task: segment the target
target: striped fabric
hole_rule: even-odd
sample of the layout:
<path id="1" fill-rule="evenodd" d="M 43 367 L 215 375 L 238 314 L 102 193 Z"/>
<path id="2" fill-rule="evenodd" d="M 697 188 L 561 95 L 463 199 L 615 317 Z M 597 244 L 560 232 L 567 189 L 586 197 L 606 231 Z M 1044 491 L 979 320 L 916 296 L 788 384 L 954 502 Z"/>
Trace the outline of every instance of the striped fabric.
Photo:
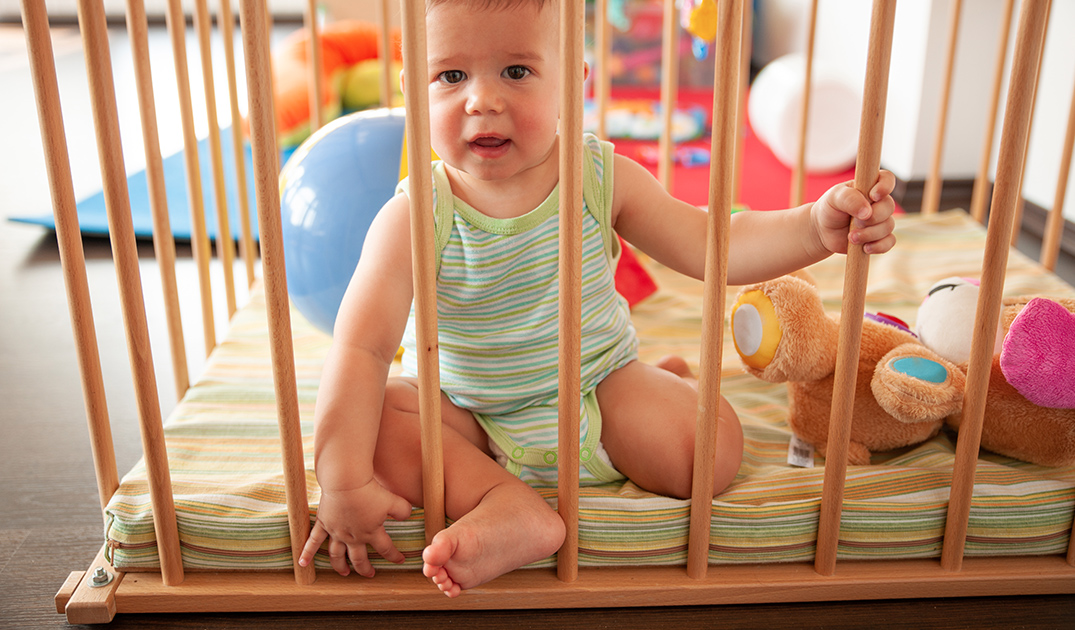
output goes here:
<path id="1" fill-rule="evenodd" d="M 454 196 L 442 162 L 436 162 L 434 170 L 437 231 L 448 235 L 440 254 L 437 284 L 440 375 L 441 387 L 457 406 L 482 414 L 479 420 L 484 426 L 495 425 L 499 447 L 515 461 L 528 464 L 521 476 L 526 482 L 554 485 L 557 438 L 559 247 L 559 189 L 555 189 L 542 204 L 525 215 L 510 219 L 495 219 L 481 213 Z M 586 204 L 582 219 L 582 393 L 591 392 L 609 373 L 634 359 L 636 340 L 626 300 L 616 292 L 614 274 L 618 251 L 612 252 L 611 203 L 611 178 L 605 178 L 605 159 L 612 160 L 612 145 L 587 134 L 587 161 L 584 178 Z M 405 375 L 417 375 L 414 308 L 404 333 L 402 363 Z M 580 441 L 589 434 L 590 417 L 584 410 L 581 420 Z"/>
<path id="2" fill-rule="evenodd" d="M 257 295 L 238 313 L 226 340 L 214 353 L 203 375 L 167 421 L 166 432 L 184 561 L 187 569 L 282 570 L 291 566 L 263 300 Z M 785 463 L 790 435 L 786 422 L 787 398 L 784 386 L 766 383 L 742 373 L 729 336 L 725 338 L 722 392 L 738 410 L 746 437 L 744 462 L 733 485 L 713 502 L 710 559 L 715 563 L 810 561 L 813 556 L 823 474 L 821 459 L 813 469 L 792 468 Z M 918 446 L 875 455 L 870 466 L 849 466 L 838 557 L 842 559 L 939 556 L 954 452 L 954 436 L 944 433 Z M 979 461 L 966 548 L 967 555 L 1056 554 L 1066 551 L 1075 505 L 1075 467 L 1049 469 L 983 452 Z M 629 483 L 580 489 L 579 561 L 582 565 L 671 564 L 685 563 L 689 502 L 649 494 Z M 930 217 L 903 217 L 897 223 L 898 248 L 871 261 L 866 307 L 913 321 L 918 304 L 934 281 L 950 275 L 979 276 L 985 231 L 958 210 Z M 677 352 L 697 368 L 702 285 L 650 263 L 660 290 L 633 310 L 644 361 Z M 107 540 L 115 564 L 125 570 L 151 570 L 158 566 L 144 467 L 137 465 L 124 479 L 108 508 Z M 330 340 L 293 313 L 296 361 L 304 436 L 307 440 L 308 496 L 313 511 L 319 499 L 312 461 L 312 413 L 321 364 Z M 1075 297 L 1075 290 L 1016 252 L 1011 252 L 1005 293 L 1011 295 L 1032 293 Z M 424 539 L 420 509 L 407 521 L 386 524 L 410 567 L 417 566 Z M 827 308 L 839 310 L 843 259 L 836 257 L 812 267 Z M 555 490 L 540 491 L 555 506 Z M 320 556 L 317 566 L 327 568 L 327 556 Z M 377 559 L 378 567 L 395 566 Z"/>

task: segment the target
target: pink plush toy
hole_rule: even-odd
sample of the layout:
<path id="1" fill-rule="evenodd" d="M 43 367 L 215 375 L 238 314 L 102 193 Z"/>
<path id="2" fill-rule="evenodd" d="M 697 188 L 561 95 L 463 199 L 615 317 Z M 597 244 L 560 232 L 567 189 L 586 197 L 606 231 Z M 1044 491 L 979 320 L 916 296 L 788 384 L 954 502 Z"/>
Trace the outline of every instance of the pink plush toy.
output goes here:
<path id="1" fill-rule="evenodd" d="M 1075 315 L 1057 302 L 1038 297 L 1031 299 L 1013 321 L 1003 343 L 1001 366 L 1007 381 L 1029 400 L 1039 406 L 1057 408 L 1075 408 Z"/>
<path id="2" fill-rule="evenodd" d="M 983 448 L 1018 459 L 1047 466 L 1075 465 L 1075 300 L 1037 297 L 1005 298 L 991 368 L 981 442 Z M 970 339 L 978 290 L 976 281 L 959 278 L 947 278 L 934 284 L 919 310 L 916 332 L 924 344 L 966 371 Z M 962 417 L 958 413 L 948 418 L 949 425 L 958 427 Z"/>

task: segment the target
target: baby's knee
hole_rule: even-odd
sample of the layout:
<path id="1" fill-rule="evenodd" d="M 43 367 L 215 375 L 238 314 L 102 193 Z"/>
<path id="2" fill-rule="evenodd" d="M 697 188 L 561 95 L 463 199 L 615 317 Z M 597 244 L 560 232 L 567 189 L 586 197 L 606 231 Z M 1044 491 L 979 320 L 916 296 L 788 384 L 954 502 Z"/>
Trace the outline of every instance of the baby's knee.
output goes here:
<path id="1" fill-rule="evenodd" d="M 712 493 L 714 497 L 722 492 L 731 484 L 738 472 L 742 460 L 743 450 L 743 436 L 741 426 L 737 415 L 726 399 L 722 398 L 719 406 L 715 440 L 715 453 L 712 472 Z"/>
<path id="2" fill-rule="evenodd" d="M 741 465 L 743 453 L 743 433 L 737 414 L 727 401 L 722 399 L 721 409 L 718 416 L 716 459 L 713 476 L 713 496 L 717 495 L 727 488 L 734 480 Z"/>
<path id="3" fill-rule="evenodd" d="M 416 386 L 408 380 L 397 378 L 389 378 L 385 386 L 382 414 L 407 414 L 418 413 L 418 394 Z"/>
<path id="4" fill-rule="evenodd" d="M 389 379 L 385 387 L 382 405 L 379 436 L 381 441 L 388 439 L 394 442 L 418 436 L 417 422 L 418 414 L 417 389 L 408 381 L 400 379 Z"/>
<path id="5" fill-rule="evenodd" d="M 741 464 L 743 448 L 743 435 L 738 417 L 731 405 L 722 398 L 718 413 L 712 474 L 714 496 L 726 489 L 734 479 Z M 679 425 L 683 431 L 670 431 L 668 436 L 677 454 L 669 461 L 677 463 L 666 468 L 664 475 L 667 486 L 662 493 L 679 498 L 688 498 L 693 494 L 694 476 L 698 470 L 694 467 L 695 458 L 698 452 L 696 417 Z"/>

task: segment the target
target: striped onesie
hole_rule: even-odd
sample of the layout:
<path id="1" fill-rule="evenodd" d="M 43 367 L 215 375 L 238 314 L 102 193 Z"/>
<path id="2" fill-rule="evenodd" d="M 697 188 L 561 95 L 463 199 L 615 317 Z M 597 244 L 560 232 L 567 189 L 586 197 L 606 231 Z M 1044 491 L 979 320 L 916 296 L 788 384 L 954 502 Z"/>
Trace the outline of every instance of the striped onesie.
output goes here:
<path id="1" fill-rule="evenodd" d="M 454 197 L 442 163 L 435 163 L 433 171 L 437 258 L 438 329 L 441 388 L 455 405 L 471 411 L 489 437 L 491 448 L 508 471 L 534 486 L 555 486 L 557 477 L 558 307 L 558 187 L 540 206 L 519 218 L 494 220 Z M 580 441 L 580 483 L 591 485 L 624 479 L 612 466 L 600 443 L 601 419 L 594 390 L 605 377 L 637 357 L 637 341 L 626 300 L 615 291 L 614 272 L 621 246 L 611 226 L 613 146 L 587 133 L 584 143 L 590 160 L 584 160 L 584 195 L 582 289 L 582 351 Z M 414 308 L 413 304 L 402 344 L 404 375 L 416 376 Z M 404 181 L 397 190 L 407 190 Z"/>

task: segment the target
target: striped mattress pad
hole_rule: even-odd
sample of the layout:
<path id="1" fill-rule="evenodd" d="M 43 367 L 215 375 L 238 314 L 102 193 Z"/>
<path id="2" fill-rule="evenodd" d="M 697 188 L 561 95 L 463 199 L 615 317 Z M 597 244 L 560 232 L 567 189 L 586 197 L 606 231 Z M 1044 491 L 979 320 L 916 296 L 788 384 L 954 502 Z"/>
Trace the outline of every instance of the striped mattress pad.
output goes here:
<path id="1" fill-rule="evenodd" d="M 164 424 L 184 565 L 189 570 L 284 570 L 292 567 L 264 301 L 256 290 L 249 303 L 235 315 L 228 335 L 208 360 L 205 370 Z M 811 561 L 814 553 L 825 461 L 818 456 L 812 469 L 788 465 L 787 386 L 760 381 L 742 371 L 729 334 L 725 335 L 721 390 L 740 414 L 745 440 L 744 460 L 733 484 L 712 501 L 711 563 L 744 563 Z M 838 557 L 845 559 L 940 556 L 955 445 L 953 433 L 944 431 L 924 444 L 875 455 L 869 466 L 848 466 Z M 1075 467 L 1045 468 L 982 451 L 978 464 L 966 548 L 967 555 L 1062 554 L 1067 548 L 1075 504 Z M 582 566 L 685 563 L 690 502 L 650 494 L 629 482 L 579 490 L 579 561 Z M 887 255 L 871 257 L 866 310 L 882 311 L 910 322 L 932 283 L 947 276 L 980 276 L 985 230 L 960 210 L 928 217 L 904 216 L 897 221 L 898 246 Z M 644 260 L 660 290 L 635 307 L 632 314 L 641 340 L 640 359 L 651 362 L 669 353 L 683 356 L 694 369 L 698 369 L 702 284 Z M 140 462 L 125 476 L 106 510 L 107 548 L 117 569 L 152 570 L 159 566 L 144 466 Z M 291 311 L 310 510 L 315 515 L 320 493 L 313 470 L 313 410 L 321 368 L 331 340 Z M 1005 287 L 1005 295 L 1037 294 L 1075 297 L 1075 289 L 1013 250 Z M 424 535 L 420 508 L 407 521 L 389 521 L 385 526 L 407 559 L 403 567 L 419 567 Z M 839 312 L 844 258 L 836 256 L 811 267 L 827 311 Z M 555 489 L 537 490 L 555 507 Z M 318 568 L 329 568 L 324 549 L 316 561 Z M 371 553 L 376 567 L 394 566 Z M 534 566 L 551 566 L 553 557 Z"/>

